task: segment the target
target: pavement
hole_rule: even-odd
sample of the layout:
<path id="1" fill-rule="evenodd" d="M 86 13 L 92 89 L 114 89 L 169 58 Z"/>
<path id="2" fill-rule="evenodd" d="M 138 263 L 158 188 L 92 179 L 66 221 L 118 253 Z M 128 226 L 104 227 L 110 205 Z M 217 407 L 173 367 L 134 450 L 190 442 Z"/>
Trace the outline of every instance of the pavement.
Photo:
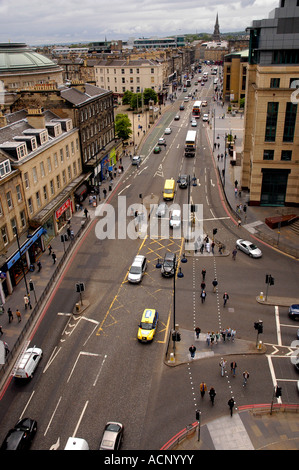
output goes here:
<path id="1" fill-rule="evenodd" d="M 283 443 L 286 447 L 299 449 L 299 421 L 295 413 L 275 413 L 271 417 L 267 416 L 258 417 L 250 411 L 236 413 L 231 417 L 224 417 L 202 426 L 200 442 L 196 436 L 186 438 L 177 448 L 178 450 L 217 449 L 224 447 L 228 449 L 254 449 L 273 446 L 279 449 Z M 264 223 L 265 217 L 276 215 L 274 208 L 247 207 L 247 213 L 237 214 L 234 209 L 236 204 L 234 189 L 234 180 L 241 181 L 241 166 L 232 167 L 226 162 L 225 194 L 227 206 L 237 221 L 240 216 L 242 220 L 242 229 L 258 238 L 266 237 L 269 244 L 275 245 L 277 250 L 282 250 L 292 257 L 298 250 L 298 237 L 291 233 L 290 228 L 281 229 L 279 236 L 279 245 L 277 246 L 277 232 L 273 231 Z M 0 323 L 3 333 L 1 340 L 7 343 L 10 350 L 17 344 L 20 336 L 32 311 L 24 307 L 25 286 L 23 280 L 15 287 L 11 296 L 6 299 L 4 312 L 0 317 Z M 212 151 L 214 136 L 232 129 L 232 133 L 237 135 L 237 142 L 241 145 L 243 120 L 240 116 L 223 119 L 219 117 L 226 110 L 215 103 L 215 127 L 208 126 L 207 131 Z M 40 258 L 42 269 L 27 274 L 27 278 L 34 281 L 36 300 L 31 292 L 31 301 L 34 309 L 36 301 L 40 298 L 56 267 L 47 249 Z M 74 244 L 79 240 L 78 233 L 82 228 L 82 223 L 85 219 L 84 208 L 89 209 L 87 229 L 95 216 L 96 207 L 89 204 L 88 197 L 83 204 L 83 208 L 72 215 L 71 228 L 74 233 Z M 107 201 L 116 190 L 118 182 L 125 178 L 128 170 L 131 166 L 130 156 L 123 156 L 122 161 L 124 172 L 117 175 L 109 192 L 109 182 L 103 182 L 100 190 L 103 195 L 103 189 L 107 188 Z M 184 332 L 176 352 L 176 361 L 182 363 L 190 360 L 183 351 L 188 351 L 191 335 L 194 339 L 194 332 Z M 233 345 L 235 352 L 261 354 L 251 343 L 236 339 Z M 62 243 L 59 233 L 51 242 L 51 246 L 56 254 L 58 263 L 64 253 L 65 249 L 69 242 Z M 137 134 L 138 127 L 135 122 L 135 130 L 134 143 L 137 147 L 136 154 L 146 139 L 146 134 L 142 133 Z M 213 154 L 215 165 L 220 167 L 224 162 L 218 162 L 217 155 L 224 152 L 224 139 L 219 138 L 220 146 Z M 145 129 L 149 118 L 142 112 L 137 118 L 140 125 Z M 267 302 L 284 302 L 288 304 L 295 299 L 272 298 L 268 297 Z M 3 373 L 0 377 L 0 399 L 7 376 Z M 236 201 L 243 204 L 247 203 L 248 194 L 243 193 Z M 7 313 L 9 306 L 14 314 L 14 320 L 9 324 Z M 162 110 L 162 114 L 176 104 L 168 101 Z M 202 348 L 200 357 L 196 357 L 195 360 L 206 357 L 204 353 L 210 354 Z M 15 313 L 18 308 L 21 312 L 21 320 L 19 323 Z M 219 344 L 218 353 L 224 352 L 225 345 Z M 299 213 L 299 209 L 292 209 L 292 213 Z M 127 149 L 134 153 L 132 146 Z M 266 301 L 257 298 L 257 301 Z"/>

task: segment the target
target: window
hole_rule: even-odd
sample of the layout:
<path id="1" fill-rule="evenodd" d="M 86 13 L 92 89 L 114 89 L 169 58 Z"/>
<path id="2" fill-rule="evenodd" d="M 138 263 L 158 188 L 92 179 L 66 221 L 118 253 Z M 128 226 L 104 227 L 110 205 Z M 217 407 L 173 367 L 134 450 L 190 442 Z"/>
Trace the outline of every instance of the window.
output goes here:
<path id="1" fill-rule="evenodd" d="M 0 203 L 0 216 L 3 216 L 3 210 L 1 200 Z"/>
<path id="2" fill-rule="evenodd" d="M 54 156 L 54 167 L 57 168 L 58 166 L 58 161 L 57 154 L 55 151 Z"/>
<path id="3" fill-rule="evenodd" d="M 292 151 L 290 150 L 282 150 L 281 153 L 281 160 L 284 161 L 291 161 L 292 157 Z"/>
<path id="4" fill-rule="evenodd" d="M 283 139 L 283 142 L 293 142 L 294 138 L 294 134 L 296 121 L 297 109 L 297 104 L 296 104 L 289 102 L 286 107 L 285 120 Z"/>
<path id="5" fill-rule="evenodd" d="M 1 232 L 2 238 L 4 245 L 7 245 L 8 244 L 8 240 L 6 226 L 5 226 L 1 228 Z"/>
<path id="6" fill-rule="evenodd" d="M 43 188 L 44 199 L 46 202 L 48 198 L 47 191 L 47 187 L 46 184 Z"/>
<path id="7" fill-rule="evenodd" d="M 73 162 L 73 173 L 75 177 L 77 175 L 77 171 L 76 162 Z"/>
<path id="8" fill-rule="evenodd" d="M 15 217 L 11 219 L 11 223 L 12 233 L 15 235 L 17 231 L 17 226 Z"/>
<path id="9" fill-rule="evenodd" d="M 27 225 L 26 224 L 25 212 L 23 209 L 20 213 L 20 217 L 22 229 L 23 228 Z"/>
<path id="10" fill-rule="evenodd" d="M 28 189 L 29 189 L 30 185 L 29 181 L 29 177 L 28 172 L 25 172 L 24 175 L 25 188 Z"/>
<path id="11" fill-rule="evenodd" d="M 70 146 L 66 145 L 66 157 L 68 160 L 70 155 L 69 154 L 69 147 Z"/>
<path id="12" fill-rule="evenodd" d="M 55 192 L 54 185 L 54 180 L 51 180 L 50 183 L 50 191 L 52 196 L 53 196 Z"/>
<path id="13" fill-rule="evenodd" d="M 50 173 L 52 171 L 51 158 L 52 157 L 48 157 L 47 159 L 48 171 Z"/>
<path id="14" fill-rule="evenodd" d="M 36 197 L 37 207 L 40 207 L 41 206 L 40 195 L 39 191 L 36 192 Z"/>
<path id="15" fill-rule="evenodd" d="M 56 181 L 57 189 L 60 189 L 60 175 L 57 175 L 56 177 Z"/>
<path id="16" fill-rule="evenodd" d="M 11 170 L 10 161 L 8 160 L 5 161 L 0 163 L 0 177 L 2 177 L 11 172 Z"/>
<path id="17" fill-rule="evenodd" d="M 28 202 L 27 200 L 29 212 L 31 214 L 33 213 L 33 209 L 32 198 L 28 198 Z"/>
<path id="18" fill-rule="evenodd" d="M 71 180 L 72 178 L 71 170 L 71 166 L 69 164 L 68 169 L 68 179 Z"/>
<path id="19" fill-rule="evenodd" d="M 265 136 L 265 141 L 268 142 L 275 142 L 278 113 L 278 109 L 279 105 L 277 102 L 268 102 L 267 111 L 266 127 Z"/>
<path id="20" fill-rule="evenodd" d="M 45 163 L 41 162 L 40 165 L 41 176 L 44 177 L 45 177 L 45 173 L 44 164 Z"/>
<path id="21" fill-rule="evenodd" d="M 64 158 L 63 149 L 60 149 L 60 160 L 62 164 L 64 162 Z"/>
<path id="22" fill-rule="evenodd" d="M 6 194 L 7 204 L 9 209 L 12 209 L 13 205 L 11 194 L 11 193 L 9 190 Z"/>
<path id="23" fill-rule="evenodd" d="M 17 185 L 16 188 L 17 198 L 18 202 L 21 202 L 22 200 L 21 188 L 20 185 Z"/>
<path id="24" fill-rule="evenodd" d="M 66 177 L 66 172 L 64 169 L 62 172 L 62 180 L 64 185 L 66 185 L 67 182 Z"/>
<path id="25" fill-rule="evenodd" d="M 274 150 L 264 150 L 263 159 L 264 160 L 274 160 Z"/>
<path id="26" fill-rule="evenodd" d="M 279 88 L 280 86 L 280 78 L 271 78 L 270 83 L 270 88 Z"/>
<path id="27" fill-rule="evenodd" d="M 71 152 L 73 156 L 75 152 L 74 146 L 74 142 L 72 140 L 71 145 Z"/>
<path id="28" fill-rule="evenodd" d="M 37 183 L 38 179 L 37 176 L 37 172 L 36 167 L 33 167 L 32 169 L 33 179 L 34 183 Z"/>

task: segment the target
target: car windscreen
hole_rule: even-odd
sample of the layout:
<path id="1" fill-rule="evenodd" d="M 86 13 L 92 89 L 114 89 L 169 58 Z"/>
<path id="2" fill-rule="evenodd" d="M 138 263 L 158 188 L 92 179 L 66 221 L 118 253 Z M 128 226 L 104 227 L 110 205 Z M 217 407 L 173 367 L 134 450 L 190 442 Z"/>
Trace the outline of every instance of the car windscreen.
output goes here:
<path id="1" fill-rule="evenodd" d="M 149 330 L 153 329 L 153 325 L 152 323 L 142 322 L 141 323 L 140 327 L 145 330 Z"/>
<path id="2" fill-rule="evenodd" d="M 130 274 L 139 274 L 141 271 L 141 267 L 139 266 L 131 266 L 130 271 L 129 270 Z"/>

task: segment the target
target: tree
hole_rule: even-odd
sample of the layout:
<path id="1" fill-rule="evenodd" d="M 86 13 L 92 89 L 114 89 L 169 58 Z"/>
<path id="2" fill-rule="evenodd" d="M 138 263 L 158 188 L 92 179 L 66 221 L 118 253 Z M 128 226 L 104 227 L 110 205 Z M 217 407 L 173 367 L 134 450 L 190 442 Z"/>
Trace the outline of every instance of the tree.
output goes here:
<path id="1" fill-rule="evenodd" d="M 132 135 L 131 122 L 127 114 L 117 114 L 115 118 L 115 132 L 118 137 L 124 141 L 126 140 Z"/>
<path id="2" fill-rule="evenodd" d="M 125 105 L 131 105 L 131 103 L 132 97 L 134 93 L 128 90 L 124 93 L 122 100 L 122 103 Z"/>
<path id="3" fill-rule="evenodd" d="M 144 91 L 143 95 L 144 99 L 144 104 L 148 105 L 148 104 L 150 100 L 154 101 L 154 103 L 157 103 L 158 99 L 158 95 L 157 94 L 153 89 L 149 88 L 145 88 Z"/>

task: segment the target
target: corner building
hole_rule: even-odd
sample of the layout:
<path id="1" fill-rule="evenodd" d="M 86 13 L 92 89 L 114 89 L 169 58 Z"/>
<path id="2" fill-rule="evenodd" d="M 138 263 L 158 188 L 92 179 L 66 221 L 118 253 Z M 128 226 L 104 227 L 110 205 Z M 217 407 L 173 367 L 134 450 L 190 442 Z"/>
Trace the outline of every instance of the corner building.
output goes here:
<path id="1" fill-rule="evenodd" d="M 297 206 L 299 202 L 299 118 L 298 113 L 299 93 L 295 93 L 299 85 L 299 0 L 280 0 L 279 7 L 272 11 L 267 19 L 253 21 L 252 26 L 248 28 L 250 34 L 246 97 L 246 104 L 244 126 L 244 141 L 242 175 L 242 187 L 249 190 L 249 205 L 288 206 Z"/>

